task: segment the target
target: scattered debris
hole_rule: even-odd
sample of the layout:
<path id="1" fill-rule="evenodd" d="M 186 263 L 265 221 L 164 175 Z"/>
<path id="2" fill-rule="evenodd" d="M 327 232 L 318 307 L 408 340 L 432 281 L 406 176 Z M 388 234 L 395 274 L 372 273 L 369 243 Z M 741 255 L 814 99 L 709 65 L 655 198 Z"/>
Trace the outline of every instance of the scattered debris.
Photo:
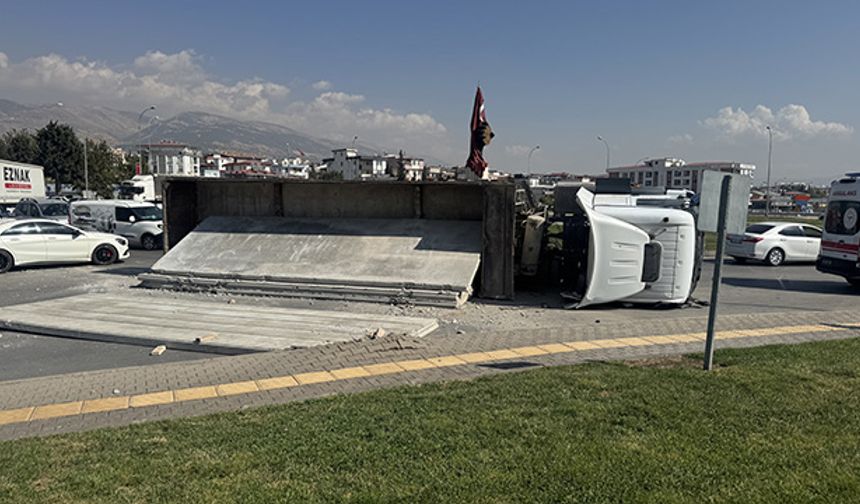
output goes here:
<path id="1" fill-rule="evenodd" d="M 465 334 L 465 331 L 461 329 L 457 329 L 456 332 L 456 334 L 460 335 Z"/>
<path id="2" fill-rule="evenodd" d="M 368 335 L 369 339 L 375 339 L 384 337 L 386 334 L 386 330 L 380 327 L 375 330 Z"/>
<path id="3" fill-rule="evenodd" d="M 230 298 L 227 302 L 228 304 L 232 304 L 231 305 L 236 303 L 236 300 L 232 298 Z"/>
<path id="4" fill-rule="evenodd" d="M 115 389 L 112 390 L 112 394 L 115 395 L 120 395 L 121 393 L 121 391 L 120 390 L 115 388 Z"/>
<path id="5" fill-rule="evenodd" d="M 211 341 L 215 339 L 216 339 L 217 335 L 213 333 L 209 333 L 211 334 L 206 334 L 206 335 L 195 338 L 194 343 L 196 344 L 200 344 Z"/>
<path id="6" fill-rule="evenodd" d="M 167 349 L 165 345 L 159 345 L 152 349 L 150 353 L 151 356 L 159 356 L 163 354 Z"/>

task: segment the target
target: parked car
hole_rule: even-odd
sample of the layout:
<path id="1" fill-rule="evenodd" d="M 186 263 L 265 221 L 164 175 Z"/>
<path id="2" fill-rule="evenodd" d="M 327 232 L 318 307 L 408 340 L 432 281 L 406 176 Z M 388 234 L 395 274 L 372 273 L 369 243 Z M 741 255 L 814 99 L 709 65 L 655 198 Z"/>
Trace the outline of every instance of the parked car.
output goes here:
<path id="1" fill-rule="evenodd" d="M 129 257 L 128 241 L 123 237 L 104 233 L 84 231 L 63 223 L 42 219 L 26 219 L 0 222 L 0 274 L 16 266 L 44 264 L 81 263 L 91 262 L 98 265 L 106 265 Z"/>
<path id="2" fill-rule="evenodd" d="M 69 204 L 64 200 L 56 198 L 22 198 L 16 205 L 12 215 L 16 218 L 23 219 L 38 218 L 64 222 L 69 222 Z"/>
<path id="3" fill-rule="evenodd" d="M 127 200 L 82 200 L 71 203 L 70 224 L 84 229 L 112 233 L 125 237 L 131 244 L 148 250 L 152 250 L 162 247 L 163 231 L 163 211 L 154 204 Z"/>
<path id="4" fill-rule="evenodd" d="M 750 260 L 764 261 L 767 265 L 778 266 L 786 262 L 814 262 L 818 256 L 823 231 L 818 227 L 803 223 L 779 222 L 763 222 L 749 225 L 743 235 L 729 234 L 726 240 L 726 254 L 740 264 Z"/>

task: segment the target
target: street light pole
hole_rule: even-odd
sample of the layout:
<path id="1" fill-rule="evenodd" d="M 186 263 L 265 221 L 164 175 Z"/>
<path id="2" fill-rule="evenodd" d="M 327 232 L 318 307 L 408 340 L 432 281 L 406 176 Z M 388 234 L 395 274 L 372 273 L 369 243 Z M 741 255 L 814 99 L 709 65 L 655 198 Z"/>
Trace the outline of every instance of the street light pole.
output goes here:
<path id="1" fill-rule="evenodd" d="M 88 158 L 87 154 L 88 148 L 88 140 L 85 136 L 83 148 L 84 147 L 83 153 L 84 155 L 84 165 L 85 193 L 89 193 L 88 165 Z"/>
<path id="2" fill-rule="evenodd" d="M 610 167 L 610 147 L 607 141 L 600 135 L 598 135 L 597 138 L 600 141 L 604 143 L 606 150 L 606 168 L 607 172 Z"/>
<path id="3" fill-rule="evenodd" d="M 530 178 L 531 174 L 531 157 L 535 150 L 539 150 L 541 145 L 537 145 L 530 149 L 530 150 L 527 157 L 527 167 L 528 175 Z"/>
<path id="4" fill-rule="evenodd" d="M 138 119 L 139 133 L 141 129 L 141 124 L 144 116 L 147 112 L 152 111 L 156 109 L 156 105 L 151 105 L 143 110 L 139 115 Z M 138 158 L 138 163 L 140 167 L 141 173 L 143 170 L 142 157 L 143 145 L 139 143 Z"/>
<path id="5" fill-rule="evenodd" d="M 765 216 L 769 218 L 771 206 L 771 177 L 772 155 L 773 134 L 773 130 L 771 126 L 767 124 L 766 128 L 769 138 L 768 159 L 766 180 L 766 205 Z"/>

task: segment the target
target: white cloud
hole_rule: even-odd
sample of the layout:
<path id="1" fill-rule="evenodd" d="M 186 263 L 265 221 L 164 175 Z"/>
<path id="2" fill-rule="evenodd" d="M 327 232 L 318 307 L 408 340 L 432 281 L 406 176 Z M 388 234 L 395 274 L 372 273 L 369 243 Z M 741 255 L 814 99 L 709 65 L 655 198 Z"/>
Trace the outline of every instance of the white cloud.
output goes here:
<path id="1" fill-rule="evenodd" d="M 527 156 L 529 152 L 534 146 L 522 145 L 506 145 L 504 148 L 505 153 L 512 156 L 518 157 L 523 156 Z"/>
<path id="2" fill-rule="evenodd" d="M 674 145 L 688 145 L 692 144 L 694 140 L 692 134 L 680 134 L 671 136 L 667 139 L 668 143 Z"/>
<path id="3" fill-rule="evenodd" d="M 329 90 L 333 87 L 333 84 L 329 81 L 325 80 L 321 80 L 314 83 L 313 82 L 312 88 L 316 90 L 322 91 Z"/>
<path id="4" fill-rule="evenodd" d="M 0 87 L 10 99 L 16 94 L 30 100 L 79 102 L 103 105 L 134 111 L 154 103 L 162 116 L 185 111 L 202 111 L 240 118 L 276 122 L 322 137 L 351 140 L 357 134 L 362 140 L 391 148 L 400 148 L 444 158 L 451 154 L 446 127 L 427 114 L 398 112 L 387 108 L 374 108 L 365 105 L 366 99 L 361 95 L 330 91 L 331 83 L 321 80 L 312 86 L 323 92 L 310 102 L 289 101 L 290 89 L 285 85 L 257 78 L 250 78 L 229 82 L 211 75 L 202 67 L 202 58 L 190 49 L 170 54 L 152 50 L 134 59 L 131 65 L 112 65 L 86 59 L 72 60 L 54 53 L 11 63 L 5 53 L 0 52 Z"/>
<path id="5" fill-rule="evenodd" d="M 751 135 L 761 137 L 767 136 L 766 126 L 772 126 L 774 133 L 774 138 L 778 140 L 785 140 L 793 138 L 807 138 L 827 136 L 843 136 L 850 135 L 853 131 L 853 127 L 842 123 L 813 120 L 805 107 L 801 105 L 790 104 L 781 108 L 775 113 L 770 109 L 762 105 L 758 105 L 749 113 L 740 108 L 726 107 L 719 110 L 716 116 L 705 119 L 701 124 L 720 133 L 724 137 L 730 139 Z"/>

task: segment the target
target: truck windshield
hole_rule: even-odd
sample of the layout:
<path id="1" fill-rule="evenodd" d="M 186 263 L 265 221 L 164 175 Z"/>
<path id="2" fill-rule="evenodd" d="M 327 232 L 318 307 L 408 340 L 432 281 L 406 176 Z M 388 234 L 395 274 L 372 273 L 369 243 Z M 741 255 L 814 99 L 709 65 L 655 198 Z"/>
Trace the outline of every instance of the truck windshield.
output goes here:
<path id="1" fill-rule="evenodd" d="M 856 201 L 831 201 L 828 204 L 825 222 L 825 232 L 842 235 L 853 235 L 860 231 L 860 224 L 858 224 L 860 212 L 860 202 Z"/>
<path id="2" fill-rule="evenodd" d="M 69 211 L 69 206 L 65 203 L 49 203 L 40 205 L 42 215 L 47 217 L 62 216 L 68 215 Z"/>
<path id="3" fill-rule="evenodd" d="M 138 221 L 158 221 L 163 219 L 163 215 L 162 210 L 154 206 L 150 207 L 141 207 L 133 208 L 132 211 L 134 215 Z"/>

